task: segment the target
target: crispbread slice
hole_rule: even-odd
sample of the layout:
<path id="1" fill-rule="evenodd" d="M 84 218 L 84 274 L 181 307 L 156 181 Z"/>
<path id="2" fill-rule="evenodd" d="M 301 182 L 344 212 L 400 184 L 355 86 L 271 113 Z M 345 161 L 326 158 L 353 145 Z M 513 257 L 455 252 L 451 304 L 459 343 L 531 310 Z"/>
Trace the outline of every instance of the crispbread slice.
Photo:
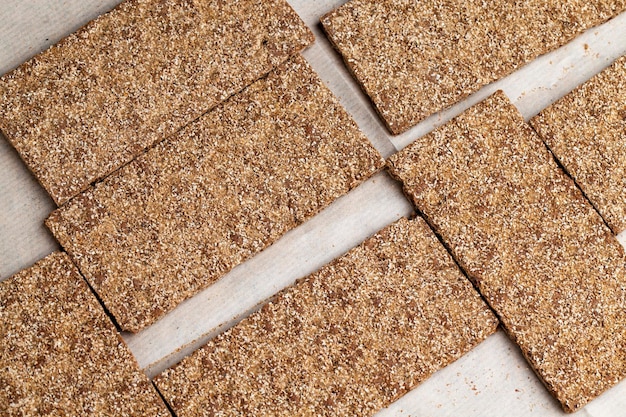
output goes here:
<path id="1" fill-rule="evenodd" d="M 570 174 L 616 234 L 626 229 L 626 56 L 617 60 L 614 64 L 532 118 L 530 122 L 566 170 Z"/>
<path id="2" fill-rule="evenodd" d="M 243 91 L 92 188 L 52 213 L 46 223 L 124 329 L 135 331 L 157 319 L 180 302 L 216 280 L 235 266 L 271 244 L 287 231 L 301 223 L 380 169 L 384 164 L 383 159 L 302 57 L 295 57 Z"/>
<path id="3" fill-rule="evenodd" d="M 555 2 L 539 0 L 485 2 L 481 0 L 424 1 L 384 0 L 352 0 L 323 17 L 321 21 L 328 36 L 392 133 L 399 134 L 416 124 L 427 116 L 444 109 L 488 84 L 508 74 L 539 56 L 559 47 L 587 29 L 597 25 L 626 9 L 626 0 L 566 0 Z"/>
<path id="4" fill-rule="evenodd" d="M 175 366 L 155 378 L 155 384 L 179 417 L 214 415 L 290 416 L 303 415 L 356 417 L 372 415 L 471 349 L 496 330 L 497 320 L 422 219 L 400 219 L 359 246 L 283 292 L 273 301 Z"/>
<path id="5" fill-rule="evenodd" d="M 223 2 L 216 0 L 127 0 L 111 12 L 101 16 L 77 32 L 0 79 L 0 128 L 47 191 L 59 205 L 135 157 L 145 149 L 173 133 L 208 110 L 261 77 L 312 42 L 313 35 L 285 0 Z"/>
<path id="6" fill-rule="evenodd" d="M 0 415 L 5 416 L 81 416 L 171 416 L 165 405 L 147 377 L 140 371 L 134 358 L 100 305 L 66 254 L 57 252 L 38 262 L 33 266 L 0 283 L 0 388 Z"/>
<path id="7" fill-rule="evenodd" d="M 570 178 L 560 169 L 543 143 L 502 92 L 498 92 L 390 158 L 388 164 L 392 174 L 403 182 L 406 192 L 440 235 L 459 263 L 500 318 L 505 329 L 520 348 L 538 375 L 567 411 L 574 411 L 622 379 L 626 373 L 626 262 L 622 247 Z"/>

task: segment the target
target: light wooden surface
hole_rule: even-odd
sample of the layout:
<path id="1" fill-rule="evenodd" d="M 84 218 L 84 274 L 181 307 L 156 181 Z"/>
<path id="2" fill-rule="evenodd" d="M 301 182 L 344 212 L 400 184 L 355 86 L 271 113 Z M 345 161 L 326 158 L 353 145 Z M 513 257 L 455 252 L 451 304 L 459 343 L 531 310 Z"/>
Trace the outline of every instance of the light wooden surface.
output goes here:
<path id="1" fill-rule="evenodd" d="M 176 362 L 207 340 L 240 320 L 277 292 L 355 246 L 368 236 L 401 216 L 411 216 L 413 210 L 396 183 L 384 171 L 340 199 L 307 223 L 288 233 L 277 243 L 259 255 L 236 268 L 215 284 L 182 304 L 159 322 L 136 335 L 123 334 L 141 366 L 150 376 Z M 473 96 L 450 109 L 427 119 L 406 133 L 393 137 L 387 132 L 358 86 L 351 77 L 321 31 L 318 21 L 320 16 L 346 1 L 342 0 L 288 0 L 317 36 L 316 43 L 303 54 L 381 153 L 388 156 L 498 89 L 503 89 L 527 119 L 626 52 L 626 13 L 606 24 L 591 30 L 564 47 L 535 61 L 508 77 L 483 89 Z M 381 411 L 377 416 L 501 416 L 563 416 L 562 412 L 526 364 L 517 347 L 500 331 L 463 358 L 440 372 L 387 409 Z M 55 205 L 21 162 L 6 140 L 0 138 L 0 278 L 5 278 L 59 248 L 42 222 Z M 118 0 L 4 0 L 0 9 L 0 74 L 10 70 L 116 4 Z M 582 416 L 626 416 L 626 382 L 623 382 L 578 412 Z M 621 235 L 621 242 L 626 243 L 626 235 Z"/>

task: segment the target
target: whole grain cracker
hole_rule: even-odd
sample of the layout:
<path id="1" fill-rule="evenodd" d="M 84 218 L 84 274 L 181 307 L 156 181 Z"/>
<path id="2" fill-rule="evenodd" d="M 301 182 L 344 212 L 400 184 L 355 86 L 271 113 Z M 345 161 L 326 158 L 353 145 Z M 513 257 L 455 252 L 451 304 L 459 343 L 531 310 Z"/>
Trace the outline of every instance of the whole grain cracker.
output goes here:
<path id="1" fill-rule="evenodd" d="M 616 235 L 626 229 L 626 56 L 617 60 L 614 64 L 532 118 L 530 122 L 565 169 L 574 179 L 611 228 Z"/>
<path id="2" fill-rule="evenodd" d="M 112 11 L 99 17 L 77 32 L 0 79 L 0 128 L 42 185 L 59 205 L 137 156 L 145 149 L 173 133 L 211 108 L 266 74 L 273 68 L 312 42 L 314 36 L 284 0 L 226 2 L 217 0 L 127 0 Z"/>
<path id="3" fill-rule="evenodd" d="M 182 301 L 218 279 L 232 268 L 270 245 L 286 232 L 309 218 L 380 169 L 385 162 L 303 58 L 295 57 L 223 104 L 54 212 L 47 221 L 48 226 L 124 329 L 134 331 L 153 322 Z"/>
<path id="4" fill-rule="evenodd" d="M 440 235 L 456 259 L 500 318 L 505 329 L 547 387 L 567 411 L 574 411 L 622 379 L 626 373 L 626 266 L 623 248 L 573 182 L 558 166 L 541 140 L 500 91 L 419 140 L 388 160 L 391 173 L 402 181 L 407 194 Z"/>
<path id="5" fill-rule="evenodd" d="M 497 320 L 422 219 L 401 219 L 338 259 L 284 291 L 273 301 L 175 366 L 155 378 L 154 383 L 179 417 L 192 417 L 214 415 L 297 416 L 306 415 L 348 417 L 372 415 L 471 349 L 496 330 Z"/>
<path id="6" fill-rule="evenodd" d="M 33 266 L 0 283 L 0 415 L 5 416 L 130 416 L 171 416 L 165 405 L 147 377 L 140 371 L 134 358 L 100 305 L 66 254 L 57 252 L 38 262 Z"/>
<path id="7" fill-rule="evenodd" d="M 555 2 L 542 0 L 530 0 L 514 2 L 506 0 L 486 3 L 482 0 L 427 0 L 418 2 L 402 0 L 352 0 L 323 17 L 321 21 L 328 36 L 392 133 L 399 134 L 413 126 L 426 117 L 448 107 L 484 86 L 505 76 L 539 56 L 559 47 L 587 29 L 597 25 L 626 9 L 626 0 L 567 0 Z"/>

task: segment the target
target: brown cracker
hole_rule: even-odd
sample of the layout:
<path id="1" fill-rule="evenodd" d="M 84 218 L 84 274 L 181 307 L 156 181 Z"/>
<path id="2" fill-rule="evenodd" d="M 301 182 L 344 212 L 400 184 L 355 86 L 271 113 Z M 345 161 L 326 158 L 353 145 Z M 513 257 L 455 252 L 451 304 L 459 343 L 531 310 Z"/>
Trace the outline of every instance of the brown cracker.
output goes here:
<path id="1" fill-rule="evenodd" d="M 218 415 L 289 416 L 302 415 L 331 416 L 370 416 L 467 352 L 496 330 L 497 320 L 422 219 L 401 219 L 340 258 L 281 293 L 276 299 L 175 366 L 155 378 L 156 385 L 179 417 Z"/>
<path id="2" fill-rule="evenodd" d="M 303 222 L 381 168 L 385 162 L 303 58 L 296 57 L 187 127 L 53 213 L 47 224 L 123 328 L 133 331 L 153 322 L 180 302 L 213 282 L 234 267 L 271 244 L 288 230 Z"/>
<path id="3" fill-rule="evenodd" d="M 570 174 L 616 234 L 626 229 L 626 56 L 618 60 L 610 67 L 541 112 L 536 116 L 530 122 L 566 170 Z"/>
<path id="4" fill-rule="evenodd" d="M 171 416 L 149 379 L 139 370 L 137 363 L 73 264 L 65 254 L 57 252 L 38 262 L 33 266 L 0 283 L 0 416 L 48 415 L 81 416 Z"/>
<path id="5" fill-rule="evenodd" d="M 626 266 L 623 248 L 569 177 L 559 168 L 544 144 L 502 93 L 498 92 L 445 125 L 418 140 L 388 161 L 391 174 L 403 181 L 406 192 L 426 217 L 502 321 L 504 328 L 518 345 L 538 375 L 567 411 L 576 410 L 624 377 L 626 373 Z"/>
<path id="6" fill-rule="evenodd" d="M 217 0 L 129 0 L 0 79 L 0 128 L 47 191 L 59 205 L 137 156 L 145 149 L 173 133 L 208 110 L 262 76 L 313 41 L 313 35 L 287 3 L 283 0 L 225 2 Z"/>
<path id="7" fill-rule="evenodd" d="M 484 86 L 505 76 L 537 57 L 561 46 L 585 30 L 613 17 L 626 8 L 626 0 L 567 0 L 556 2 L 533 0 L 514 2 L 506 0 L 486 3 L 481 0 L 455 0 L 451 1 L 429 0 L 417 2 L 400 0 L 352 0 L 322 18 L 323 27 L 348 67 L 369 97 L 392 133 L 400 134 L 426 117 L 448 107 Z"/>

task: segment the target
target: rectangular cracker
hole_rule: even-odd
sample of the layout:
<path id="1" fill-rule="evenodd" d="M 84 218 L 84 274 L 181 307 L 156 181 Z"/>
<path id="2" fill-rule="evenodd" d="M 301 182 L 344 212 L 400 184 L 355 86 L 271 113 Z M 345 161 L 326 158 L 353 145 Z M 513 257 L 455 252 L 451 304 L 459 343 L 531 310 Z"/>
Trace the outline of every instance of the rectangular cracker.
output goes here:
<path id="1" fill-rule="evenodd" d="M 286 290 L 259 311 L 216 338 L 174 367 L 157 376 L 153 381 L 178 417 L 209 415 L 292 416 L 298 415 L 370 416 L 470 350 L 497 329 L 497 320 L 426 224 L 421 218 L 410 220 L 403 218 L 375 235 L 356 248 Z"/>
<path id="2" fill-rule="evenodd" d="M 608 68 L 538 114 L 529 121 L 565 169 L 574 179 L 591 202 L 603 217 L 615 235 L 626 229 L 626 55 Z"/>
<path id="3" fill-rule="evenodd" d="M 135 331 L 153 322 L 180 302 L 212 283 L 235 266 L 272 244 L 283 234 L 306 220 L 384 166 L 383 159 L 303 58 L 298 56 L 286 62 L 268 75 L 132 162 L 51 214 L 46 224 L 78 266 L 123 329 Z"/>
<path id="4" fill-rule="evenodd" d="M 0 79 L 0 128 L 42 185 L 59 205 L 129 161 L 146 149 L 179 129 L 228 97 L 239 91 L 312 42 L 314 36 L 284 0 L 226 2 L 214 0 L 127 0 L 112 11 L 96 19 L 77 32 Z"/>
<path id="5" fill-rule="evenodd" d="M 626 265 L 623 248 L 573 182 L 559 167 L 541 140 L 500 91 L 419 140 L 388 160 L 390 173 L 403 182 L 407 194 L 439 234 L 456 259 L 500 318 L 505 329 L 520 348 L 535 371 L 566 411 L 574 411 L 622 379 L 626 373 Z"/>
<path id="6" fill-rule="evenodd" d="M 559 47 L 587 29 L 597 25 L 626 9 L 626 0 L 566 0 L 555 2 L 532 0 L 517 2 L 502 0 L 486 3 L 481 0 L 456 0 L 452 1 L 428 0 L 417 2 L 398 0 L 353 0 L 322 17 L 321 21 L 328 36 L 392 133 L 399 134 L 413 126 L 429 115 L 442 110 L 475 92 L 484 86 L 505 76 L 539 56 Z"/>
<path id="7" fill-rule="evenodd" d="M 140 371 L 134 358 L 99 303 L 66 254 L 57 251 L 27 269 L 0 283 L 0 397 L 0 416 L 48 415 L 81 416 L 170 416 L 169 412 L 148 378 Z"/>

